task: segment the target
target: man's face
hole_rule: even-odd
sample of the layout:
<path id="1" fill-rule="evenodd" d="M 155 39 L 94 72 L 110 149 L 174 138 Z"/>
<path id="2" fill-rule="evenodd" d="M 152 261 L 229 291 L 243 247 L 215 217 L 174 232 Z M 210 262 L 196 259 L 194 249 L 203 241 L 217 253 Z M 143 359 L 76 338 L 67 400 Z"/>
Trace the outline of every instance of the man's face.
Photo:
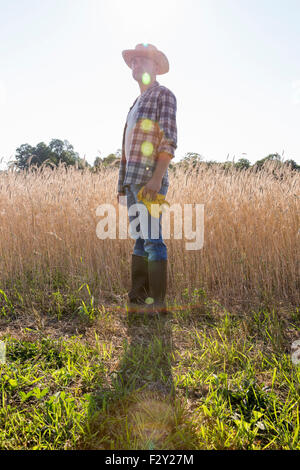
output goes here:
<path id="1" fill-rule="evenodd" d="M 132 59 L 132 61 L 131 65 L 133 78 L 138 81 L 142 81 L 143 77 L 143 74 L 147 73 L 152 77 L 156 77 L 157 72 L 157 68 L 156 63 L 152 59 L 141 56 L 137 56 Z"/>

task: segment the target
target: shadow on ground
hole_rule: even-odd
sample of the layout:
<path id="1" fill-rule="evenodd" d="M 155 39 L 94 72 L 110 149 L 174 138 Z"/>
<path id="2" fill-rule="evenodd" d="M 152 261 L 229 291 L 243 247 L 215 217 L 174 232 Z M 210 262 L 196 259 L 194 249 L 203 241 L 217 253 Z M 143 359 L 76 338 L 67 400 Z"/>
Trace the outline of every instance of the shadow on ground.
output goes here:
<path id="1" fill-rule="evenodd" d="M 128 335 L 128 340 L 124 341 L 124 352 L 117 371 L 114 374 L 109 389 L 100 389 L 90 399 L 90 403 L 85 441 L 79 444 L 80 449 L 115 449 L 119 450 L 134 449 L 188 449 L 194 446 L 195 437 L 181 404 L 175 400 L 175 390 L 172 374 L 173 345 L 172 341 L 171 318 L 169 313 L 158 318 L 147 314 L 128 313 L 126 319 Z M 186 424 L 186 432 L 183 430 Z"/>

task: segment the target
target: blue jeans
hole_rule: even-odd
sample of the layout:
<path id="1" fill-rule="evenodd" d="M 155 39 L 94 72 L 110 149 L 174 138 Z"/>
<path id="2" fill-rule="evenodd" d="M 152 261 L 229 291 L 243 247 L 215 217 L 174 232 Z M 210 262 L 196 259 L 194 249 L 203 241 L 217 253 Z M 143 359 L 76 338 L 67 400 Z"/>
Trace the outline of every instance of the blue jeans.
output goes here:
<path id="1" fill-rule="evenodd" d="M 127 206 L 128 210 L 134 204 L 142 204 L 146 211 L 147 215 L 146 217 L 142 217 L 138 210 L 130 215 L 129 213 L 129 223 L 136 219 L 135 226 L 136 224 L 135 231 L 140 234 L 135 239 L 133 254 L 139 256 L 147 257 L 148 261 L 163 260 L 167 260 L 167 248 L 162 238 L 162 228 L 161 224 L 162 214 L 160 214 L 159 219 L 151 216 L 143 202 L 137 200 L 137 195 L 140 190 L 147 183 L 143 183 L 139 184 L 132 184 L 125 186 L 125 191 L 127 198 Z M 164 184 L 158 192 L 160 194 L 166 195 L 169 187 Z"/>

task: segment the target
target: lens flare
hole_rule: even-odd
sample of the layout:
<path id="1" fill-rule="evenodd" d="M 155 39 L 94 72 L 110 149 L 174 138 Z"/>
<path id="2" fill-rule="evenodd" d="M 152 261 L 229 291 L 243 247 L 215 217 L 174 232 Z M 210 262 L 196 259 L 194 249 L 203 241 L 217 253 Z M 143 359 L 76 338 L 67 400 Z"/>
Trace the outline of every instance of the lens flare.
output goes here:
<path id="1" fill-rule="evenodd" d="M 141 146 L 141 150 L 144 156 L 148 157 L 152 155 L 153 154 L 153 150 L 154 148 L 152 143 L 147 141 L 144 141 Z"/>
<path id="2" fill-rule="evenodd" d="M 127 422 L 135 439 L 147 446 L 147 448 L 160 448 L 160 447 L 171 433 L 175 423 L 175 410 L 165 397 L 159 393 L 154 393 L 150 391 L 146 391 L 138 393 L 127 412 Z"/>
<path id="3" fill-rule="evenodd" d="M 148 132 L 152 131 L 154 127 L 154 126 L 153 122 L 149 119 L 143 119 L 140 126 L 143 131 Z"/>
<path id="4" fill-rule="evenodd" d="M 150 75 L 148 75 L 150 74 L 146 72 L 144 73 L 143 73 L 142 77 L 142 81 L 144 85 L 148 85 L 150 83 L 151 79 Z"/>

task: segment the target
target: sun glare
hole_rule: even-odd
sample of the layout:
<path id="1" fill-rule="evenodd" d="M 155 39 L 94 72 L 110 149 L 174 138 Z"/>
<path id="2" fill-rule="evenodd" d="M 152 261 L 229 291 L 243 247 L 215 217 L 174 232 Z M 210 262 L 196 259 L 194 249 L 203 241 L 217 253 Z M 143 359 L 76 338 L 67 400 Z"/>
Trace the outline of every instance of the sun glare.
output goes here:
<path id="1" fill-rule="evenodd" d="M 151 37 L 156 33 L 162 31 L 159 29 L 165 27 L 166 23 L 174 21 L 178 15 L 178 7 L 181 5 L 175 0 L 172 1 L 166 0 L 162 3 L 161 0 L 151 0 L 151 8 L 146 10 L 141 4 L 140 0 L 131 0 L 127 3 L 122 0 L 113 0 L 102 2 L 98 0 L 91 0 L 91 13 L 92 21 L 98 22 L 98 27 L 102 20 L 106 22 L 106 26 L 112 29 L 116 34 L 125 33 L 143 36 L 148 38 L 150 33 Z M 124 41 L 126 44 L 126 37 Z"/>

